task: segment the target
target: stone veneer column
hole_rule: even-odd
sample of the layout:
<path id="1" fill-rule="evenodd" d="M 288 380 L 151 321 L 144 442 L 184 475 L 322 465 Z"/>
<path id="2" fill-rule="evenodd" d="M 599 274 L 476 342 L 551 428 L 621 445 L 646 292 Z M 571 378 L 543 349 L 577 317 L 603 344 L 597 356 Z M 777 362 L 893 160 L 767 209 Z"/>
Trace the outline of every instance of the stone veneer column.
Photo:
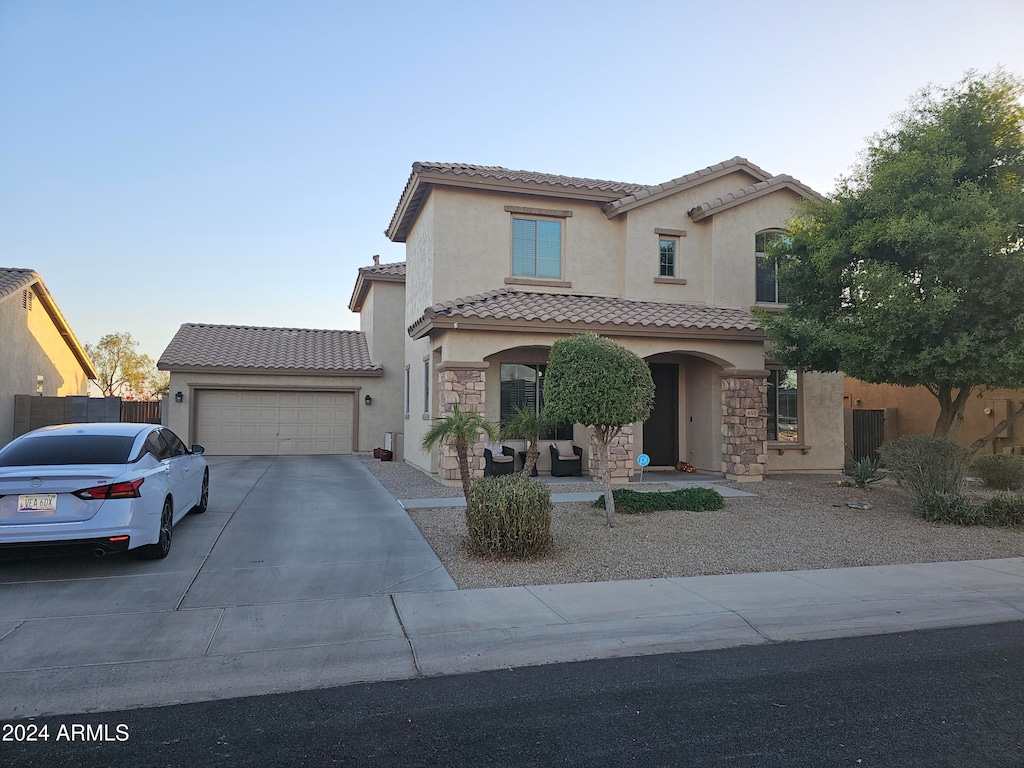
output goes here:
<path id="1" fill-rule="evenodd" d="M 767 433 L 767 383 L 768 371 L 727 369 L 721 375 L 722 395 L 722 468 L 728 479 L 739 481 L 759 481 L 763 479 L 767 461 L 766 447 Z"/>
<path id="2" fill-rule="evenodd" d="M 634 437 L 632 425 L 626 425 L 615 438 L 613 438 L 609 446 L 609 454 L 611 469 L 611 480 L 613 484 L 628 483 L 633 472 L 634 452 Z M 596 431 L 591 431 L 590 452 L 591 458 L 589 472 L 592 478 L 601 479 L 601 464 L 597 441 L 595 437 Z"/>
<path id="3" fill-rule="evenodd" d="M 460 411 L 485 414 L 485 371 L 489 364 L 482 362 L 464 362 L 444 361 L 437 366 L 439 383 L 441 418 L 452 413 L 454 403 L 458 403 Z M 461 483 L 457 453 L 452 445 L 440 445 L 438 469 L 441 480 L 451 483 Z M 482 433 L 478 432 L 477 440 L 469 447 L 468 458 L 471 477 L 483 477 L 485 462 L 483 453 L 484 445 Z"/>

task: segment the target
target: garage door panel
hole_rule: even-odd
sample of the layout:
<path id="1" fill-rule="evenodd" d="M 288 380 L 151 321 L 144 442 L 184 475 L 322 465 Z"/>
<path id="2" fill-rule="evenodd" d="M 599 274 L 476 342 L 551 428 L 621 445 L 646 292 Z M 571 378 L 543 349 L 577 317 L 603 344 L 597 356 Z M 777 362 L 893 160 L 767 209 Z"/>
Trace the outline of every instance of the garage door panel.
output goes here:
<path id="1" fill-rule="evenodd" d="M 197 392 L 197 439 L 210 455 L 346 454 L 352 452 L 353 413 L 356 399 L 352 393 L 310 392 L 254 392 L 207 390 Z"/>

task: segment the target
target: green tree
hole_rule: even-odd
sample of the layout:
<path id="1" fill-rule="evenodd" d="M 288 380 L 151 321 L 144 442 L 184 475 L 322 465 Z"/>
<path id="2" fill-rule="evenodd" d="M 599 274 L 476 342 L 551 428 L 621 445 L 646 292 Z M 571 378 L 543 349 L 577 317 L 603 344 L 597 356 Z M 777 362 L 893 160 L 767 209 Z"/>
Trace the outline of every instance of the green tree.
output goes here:
<path id="1" fill-rule="evenodd" d="M 439 443 L 453 446 L 457 455 L 464 496 L 468 499 L 471 479 L 468 461 L 469 446 L 477 441 L 479 431 L 483 432 L 489 440 L 497 440 L 498 429 L 481 414 L 474 412 L 462 412 L 457 403 L 452 406 L 452 411 L 448 416 L 433 419 L 434 424 L 424 437 L 421 444 L 425 450 L 431 450 Z"/>
<path id="2" fill-rule="evenodd" d="M 138 343 L 129 332 L 105 334 L 95 346 L 86 344 L 85 348 L 97 371 L 98 376 L 96 383 L 105 396 L 118 396 L 131 393 L 151 394 L 147 391 L 151 382 L 157 378 L 157 372 L 153 359 L 137 350 Z"/>
<path id="3" fill-rule="evenodd" d="M 547 434 L 552 425 L 544 412 L 539 413 L 533 408 L 526 409 L 516 406 L 512 415 L 507 417 L 500 430 L 500 439 L 523 439 L 529 442 L 523 469 L 525 475 L 530 476 L 537 462 L 539 451 L 539 443 L 543 435 Z"/>
<path id="4" fill-rule="evenodd" d="M 779 315 L 761 317 L 776 357 L 793 367 L 842 372 L 867 382 L 926 387 L 941 406 L 933 435 L 943 438 L 959 425 L 970 393 L 988 388 L 1024 386 L 1024 200 L 1024 85 L 1018 77 L 998 71 L 982 77 L 972 72 L 952 87 L 923 89 L 889 129 L 873 138 L 853 174 L 839 180 L 838 191 L 823 201 L 810 201 L 790 225 L 790 238 L 772 244 L 768 255 L 776 261 L 788 298 L 788 309 Z M 1007 428 L 1008 419 L 972 446 L 975 450 Z"/>
<path id="5" fill-rule="evenodd" d="M 654 386 L 649 367 L 635 354 L 621 345 L 592 333 L 557 340 L 551 348 L 543 391 L 546 416 L 555 421 L 567 421 L 593 427 L 602 471 L 601 480 L 604 486 L 606 521 L 609 527 L 614 527 L 614 498 L 612 493 L 609 448 L 611 441 L 620 434 L 624 426 L 648 419 L 654 402 Z"/>

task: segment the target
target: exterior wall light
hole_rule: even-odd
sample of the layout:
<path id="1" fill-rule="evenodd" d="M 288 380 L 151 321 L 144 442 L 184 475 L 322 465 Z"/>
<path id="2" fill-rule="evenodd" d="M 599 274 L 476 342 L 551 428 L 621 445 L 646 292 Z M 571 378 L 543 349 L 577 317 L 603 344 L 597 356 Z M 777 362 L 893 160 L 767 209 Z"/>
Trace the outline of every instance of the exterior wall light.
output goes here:
<path id="1" fill-rule="evenodd" d="M 367 407 L 368 406 L 372 405 L 372 399 L 371 395 L 367 394 L 364 398 L 364 403 Z"/>
<path id="2" fill-rule="evenodd" d="M 182 403 L 184 398 L 183 393 L 179 391 L 175 393 L 174 399 L 176 403 Z"/>

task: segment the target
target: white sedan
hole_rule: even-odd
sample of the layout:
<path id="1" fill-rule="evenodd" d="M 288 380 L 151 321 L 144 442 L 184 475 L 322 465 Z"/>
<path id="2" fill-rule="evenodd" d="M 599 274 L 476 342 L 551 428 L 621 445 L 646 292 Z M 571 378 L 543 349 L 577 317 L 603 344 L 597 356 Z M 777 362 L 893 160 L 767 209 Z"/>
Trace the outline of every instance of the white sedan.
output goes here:
<path id="1" fill-rule="evenodd" d="M 173 525 L 189 512 L 204 513 L 208 504 L 209 470 L 200 445 L 189 448 L 170 430 L 153 424 L 89 423 L 44 427 L 21 436 L 0 449 L 0 548 L 66 545 L 89 548 L 97 555 L 133 549 L 141 558 L 165 558 L 170 551 Z"/>

